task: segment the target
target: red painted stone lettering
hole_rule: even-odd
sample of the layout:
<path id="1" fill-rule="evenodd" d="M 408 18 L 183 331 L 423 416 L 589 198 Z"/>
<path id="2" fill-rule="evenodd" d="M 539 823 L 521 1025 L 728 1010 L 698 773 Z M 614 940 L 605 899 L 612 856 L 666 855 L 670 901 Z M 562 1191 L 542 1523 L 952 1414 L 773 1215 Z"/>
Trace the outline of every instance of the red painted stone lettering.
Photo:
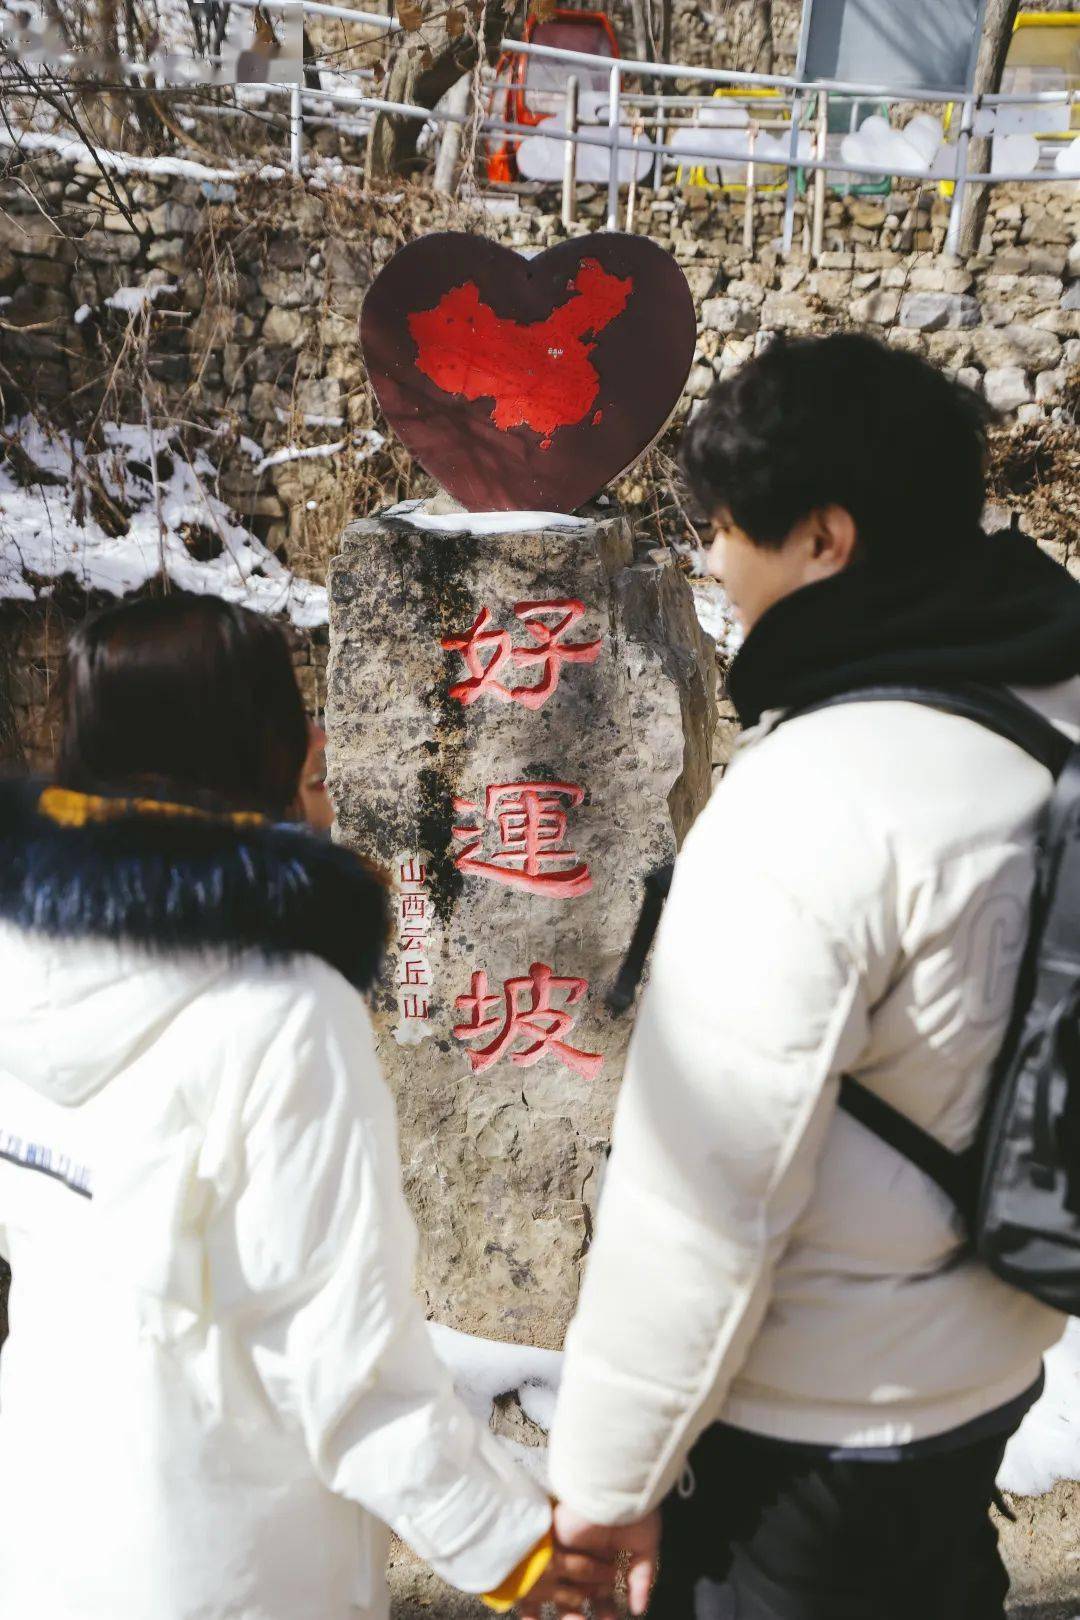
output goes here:
<path id="1" fill-rule="evenodd" d="M 517 703 L 532 711 L 541 708 L 558 687 L 564 663 L 593 664 L 599 656 L 602 638 L 584 642 L 567 642 L 562 639 L 584 615 L 585 605 L 577 599 L 555 599 L 544 601 L 525 601 L 514 604 L 513 613 L 524 626 L 535 645 L 514 647 L 508 631 L 490 628 L 493 620 L 485 606 L 469 629 L 461 635 L 441 638 L 442 647 L 462 653 L 469 677 L 450 686 L 450 695 L 467 707 L 485 694 L 502 703 Z M 509 686 L 498 676 L 509 665 L 538 671 L 541 679 L 533 684 Z"/>
<path id="2" fill-rule="evenodd" d="M 542 963 L 532 963 L 528 976 L 505 980 L 502 995 L 489 993 L 487 974 L 481 970 L 472 973 L 470 993 L 456 997 L 455 1007 L 468 1014 L 468 1021 L 453 1027 L 456 1038 L 468 1044 L 489 1036 L 494 1036 L 486 1045 L 467 1052 L 472 1072 L 481 1073 L 507 1055 L 516 1066 L 530 1067 L 549 1054 L 587 1079 L 596 1078 L 603 1065 L 603 1054 L 583 1052 L 561 1039 L 573 1027 L 577 1014 L 566 1010 L 581 1002 L 588 988 L 585 978 L 555 976 L 551 968 Z M 552 1004 L 555 993 L 564 997 L 561 1007 Z M 527 1043 L 514 1051 L 514 1042 L 521 1040 Z M 502 1002 L 502 1014 L 493 1011 Z"/>
<path id="3" fill-rule="evenodd" d="M 583 788 L 564 782 L 511 782 L 487 787 L 483 817 L 498 828 L 498 844 L 487 860 L 481 854 L 485 826 L 456 826 L 453 837 L 469 841 L 454 860 L 458 870 L 552 898 L 569 898 L 586 893 L 593 887 L 588 865 L 563 843 L 567 833 L 567 814 L 561 802 L 564 798 L 572 808 L 584 799 Z M 457 800 L 454 808 L 477 815 L 476 807 L 467 801 Z"/>

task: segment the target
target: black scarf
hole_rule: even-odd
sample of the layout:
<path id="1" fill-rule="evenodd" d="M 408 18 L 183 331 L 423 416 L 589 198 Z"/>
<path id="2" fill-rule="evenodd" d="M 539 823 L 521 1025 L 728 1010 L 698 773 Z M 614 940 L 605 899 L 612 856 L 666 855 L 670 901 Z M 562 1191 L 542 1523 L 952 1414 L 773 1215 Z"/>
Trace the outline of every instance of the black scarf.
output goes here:
<path id="1" fill-rule="evenodd" d="M 988 536 L 979 531 L 968 540 L 939 550 L 921 547 L 890 563 L 858 562 L 825 581 L 798 590 L 769 608 L 749 634 L 730 669 L 727 688 L 743 726 L 755 725 L 765 710 L 800 706 L 868 684 L 902 682 L 911 684 L 974 682 L 1023 686 L 1049 685 L 1080 674 L 1080 585 L 1030 540 L 1010 530 Z"/>

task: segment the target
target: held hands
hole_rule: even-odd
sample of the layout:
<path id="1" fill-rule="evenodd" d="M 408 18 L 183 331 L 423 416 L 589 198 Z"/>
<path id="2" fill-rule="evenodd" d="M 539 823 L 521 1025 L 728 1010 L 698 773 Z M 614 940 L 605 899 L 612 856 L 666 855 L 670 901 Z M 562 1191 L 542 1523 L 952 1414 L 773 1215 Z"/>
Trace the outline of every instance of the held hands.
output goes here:
<path id="1" fill-rule="evenodd" d="M 543 1577 L 517 1608 L 523 1620 L 540 1620 L 544 1604 L 553 1604 L 563 1620 L 583 1620 L 587 1603 L 595 1620 L 617 1620 L 618 1612 L 614 1596 L 621 1554 L 627 1556 L 627 1598 L 630 1615 L 637 1617 L 645 1614 L 657 1572 L 660 1535 L 660 1515 L 655 1512 L 632 1524 L 613 1527 L 594 1525 L 560 1503 L 554 1513 L 555 1554 Z"/>

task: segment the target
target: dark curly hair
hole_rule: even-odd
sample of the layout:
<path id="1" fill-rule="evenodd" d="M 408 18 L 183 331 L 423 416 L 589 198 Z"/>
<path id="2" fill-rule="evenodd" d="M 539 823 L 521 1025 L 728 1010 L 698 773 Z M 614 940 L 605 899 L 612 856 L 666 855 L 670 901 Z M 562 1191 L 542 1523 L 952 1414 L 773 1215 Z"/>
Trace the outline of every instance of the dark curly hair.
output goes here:
<path id="1" fill-rule="evenodd" d="M 735 374 L 717 383 L 688 427 L 682 445 L 682 464 L 694 493 L 710 515 L 724 514 L 759 546 L 779 547 L 796 523 L 816 508 L 836 504 L 851 513 L 865 558 L 899 547 L 937 546 L 967 537 L 978 526 L 985 497 L 986 425 L 989 413 L 974 393 L 916 355 L 891 347 L 866 333 L 850 332 L 821 337 L 779 338 Z"/>

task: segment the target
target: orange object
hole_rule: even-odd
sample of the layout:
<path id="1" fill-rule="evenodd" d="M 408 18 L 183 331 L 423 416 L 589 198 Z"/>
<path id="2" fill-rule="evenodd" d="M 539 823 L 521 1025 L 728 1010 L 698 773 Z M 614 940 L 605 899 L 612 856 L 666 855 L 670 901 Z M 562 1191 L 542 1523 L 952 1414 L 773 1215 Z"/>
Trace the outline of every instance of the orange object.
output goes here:
<path id="1" fill-rule="evenodd" d="M 565 85 L 573 70 L 571 64 L 504 51 L 496 66 L 496 81 L 488 105 L 488 116 L 529 129 L 552 115 L 565 95 Z M 600 12 L 558 8 L 549 19 L 527 18 L 524 42 L 618 59 L 620 54 L 617 38 L 608 16 Z M 507 183 L 517 178 L 516 153 L 519 142 L 510 134 L 494 135 L 488 145 L 487 177 L 490 183 Z M 600 71 L 585 69 L 582 76 Z"/>

